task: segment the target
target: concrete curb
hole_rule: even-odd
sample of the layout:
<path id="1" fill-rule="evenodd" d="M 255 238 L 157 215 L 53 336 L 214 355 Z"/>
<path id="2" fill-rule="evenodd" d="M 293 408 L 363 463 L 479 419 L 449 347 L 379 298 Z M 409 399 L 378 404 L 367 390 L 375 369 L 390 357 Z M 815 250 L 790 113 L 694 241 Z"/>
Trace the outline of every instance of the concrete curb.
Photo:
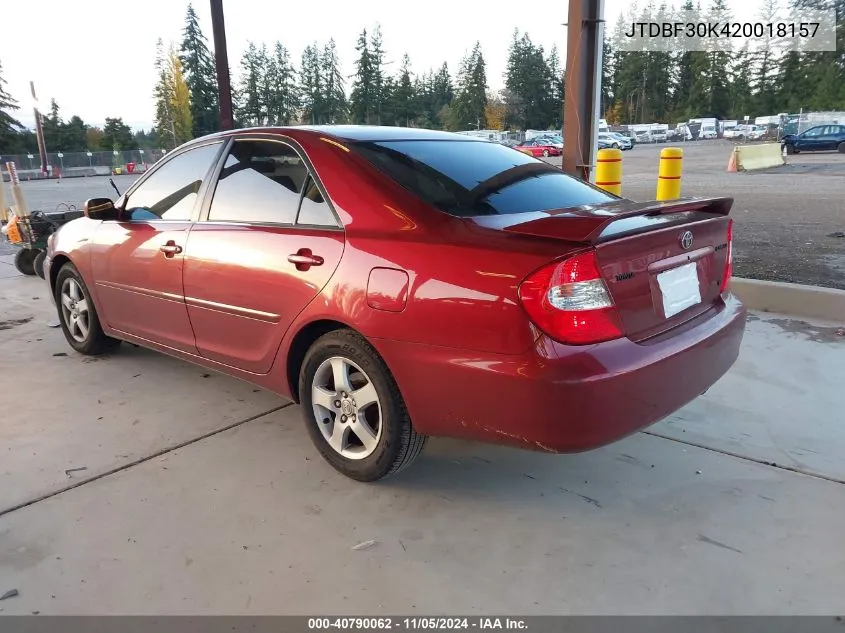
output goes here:
<path id="1" fill-rule="evenodd" d="M 730 283 L 730 289 L 745 304 L 748 309 L 845 323 L 845 291 L 815 286 L 740 278 L 733 277 Z"/>

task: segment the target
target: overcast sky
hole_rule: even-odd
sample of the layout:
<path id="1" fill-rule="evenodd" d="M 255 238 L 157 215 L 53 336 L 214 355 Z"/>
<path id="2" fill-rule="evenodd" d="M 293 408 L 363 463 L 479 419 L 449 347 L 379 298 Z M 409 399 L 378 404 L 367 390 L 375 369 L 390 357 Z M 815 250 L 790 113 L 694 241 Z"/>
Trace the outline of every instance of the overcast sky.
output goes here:
<path id="1" fill-rule="evenodd" d="M 106 116 L 121 116 L 132 128 L 151 127 L 153 115 L 152 91 L 156 78 L 153 66 L 156 38 L 179 43 L 188 0 L 146 0 L 137 3 L 118 0 L 40 0 L 36 2 L 0 0 L 0 58 L 8 90 L 23 108 L 16 115 L 25 125 L 33 125 L 29 81 L 34 80 L 43 112 L 48 109 L 50 98 L 56 98 L 65 119 L 76 113 L 89 124 L 101 125 Z M 508 48 L 514 28 L 528 32 L 534 42 L 548 49 L 557 43 L 562 59 L 565 55 L 567 0 L 558 0 L 516 4 L 506 12 L 493 3 L 476 0 L 428 0 L 419 4 L 391 0 L 310 0 L 302 3 L 285 0 L 224 0 L 229 59 L 236 81 L 240 57 L 249 40 L 271 44 L 279 39 L 290 51 L 297 68 L 303 48 L 315 40 L 321 45 L 333 36 L 338 46 L 344 74 L 350 75 L 354 72 L 355 44 L 360 31 L 380 22 L 390 71 L 395 73 L 405 52 L 410 55 L 413 72 L 421 72 L 447 61 L 453 73 L 465 52 L 479 39 L 488 68 L 488 83 L 492 89 L 502 88 Z M 194 0 L 193 4 L 212 49 L 211 25 L 208 0 Z M 631 5 L 627 0 L 606 0 L 606 18 L 612 26 L 620 12 Z"/>

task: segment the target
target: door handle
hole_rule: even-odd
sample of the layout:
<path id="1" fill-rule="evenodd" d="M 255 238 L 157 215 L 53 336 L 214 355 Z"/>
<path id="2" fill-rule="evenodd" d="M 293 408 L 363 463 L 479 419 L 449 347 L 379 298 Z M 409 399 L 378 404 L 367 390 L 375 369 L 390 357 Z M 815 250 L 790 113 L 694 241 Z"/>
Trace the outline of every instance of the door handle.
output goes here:
<path id="1" fill-rule="evenodd" d="M 170 240 L 165 244 L 161 246 L 159 250 L 164 253 L 166 257 L 171 257 L 182 252 L 182 246 L 176 245 L 174 241 Z"/>
<path id="2" fill-rule="evenodd" d="M 312 266 L 319 266 L 323 264 L 324 260 L 321 256 L 315 255 L 312 253 L 311 249 L 305 248 L 301 248 L 296 253 L 288 256 L 288 261 L 296 265 L 297 270 L 303 271 L 307 270 Z"/>

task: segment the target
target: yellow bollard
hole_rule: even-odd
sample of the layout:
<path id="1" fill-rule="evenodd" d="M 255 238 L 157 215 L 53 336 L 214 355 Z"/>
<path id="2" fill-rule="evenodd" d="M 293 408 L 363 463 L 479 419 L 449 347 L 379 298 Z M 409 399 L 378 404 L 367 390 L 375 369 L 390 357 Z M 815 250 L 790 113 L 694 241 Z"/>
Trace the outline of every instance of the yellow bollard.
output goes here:
<path id="1" fill-rule="evenodd" d="M 622 151 L 618 149 L 613 148 L 599 150 L 597 154 L 596 179 L 595 185 L 617 196 L 621 196 L 622 186 Z"/>
<path id="2" fill-rule="evenodd" d="M 656 197 L 658 201 L 678 199 L 681 193 L 681 181 L 683 157 L 683 150 L 680 148 L 668 147 L 661 150 L 660 156 L 659 169 Z"/>

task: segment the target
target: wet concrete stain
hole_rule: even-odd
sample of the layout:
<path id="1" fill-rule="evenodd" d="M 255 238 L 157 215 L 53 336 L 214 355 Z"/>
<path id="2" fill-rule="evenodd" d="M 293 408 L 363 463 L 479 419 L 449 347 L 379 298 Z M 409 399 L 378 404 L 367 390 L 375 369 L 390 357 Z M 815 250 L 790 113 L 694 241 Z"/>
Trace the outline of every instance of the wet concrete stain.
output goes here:
<path id="1" fill-rule="evenodd" d="M 20 319 L 15 319 L 0 321 L 0 330 L 9 330 L 15 327 L 26 324 L 33 320 L 33 316 Z"/>
<path id="2" fill-rule="evenodd" d="M 786 332 L 805 336 L 808 340 L 819 343 L 841 343 L 845 344 L 845 327 L 834 327 L 818 326 L 802 321 L 793 319 L 775 318 L 773 319 L 765 319 L 766 322 L 776 325 Z"/>

